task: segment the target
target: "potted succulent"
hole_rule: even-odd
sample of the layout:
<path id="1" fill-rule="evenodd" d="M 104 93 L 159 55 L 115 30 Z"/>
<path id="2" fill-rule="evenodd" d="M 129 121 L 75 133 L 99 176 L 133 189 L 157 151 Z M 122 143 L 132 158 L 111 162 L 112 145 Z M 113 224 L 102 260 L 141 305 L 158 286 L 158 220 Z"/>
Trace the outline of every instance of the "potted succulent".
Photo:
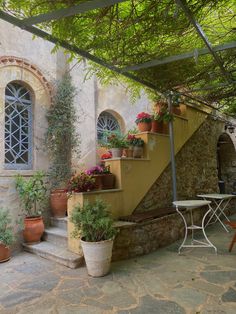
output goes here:
<path id="1" fill-rule="evenodd" d="M 97 277 L 104 276 L 109 272 L 112 253 L 113 241 L 116 234 L 116 230 L 113 225 L 113 221 L 107 209 L 108 207 L 106 203 L 99 199 L 97 199 L 92 203 L 86 201 L 83 205 L 79 204 L 72 209 L 71 222 L 73 223 L 75 228 L 72 236 L 76 238 L 80 238 L 80 240 L 87 268 L 88 273 L 90 276 Z"/>
<path id="2" fill-rule="evenodd" d="M 24 240 L 27 244 L 32 244 L 40 242 L 42 236 L 44 231 L 44 224 L 42 216 L 43 203 L 45 202 L 46 196 L 46 186 L 44 182 L 45 176 L 43 172 L 39 171 L 32 176 L 28 180 L 20 175 L 16 175 L 16 188 L 18 192 L 19 196 L 21 202 L 22 208 L 25 213 L 23 234 Z"/>
<path id="3" fill-rule="evenodd" d="M 137 125 L 140 132 L 146 132 L 151 130 L 152 124 L 151 126 L 152 118 L 150 114 L 145 112 L 142 112 L 137 115 L 135 122 Z"/>
<path id="4" fill-rule="evenodd" d="M 79 193 L 82 192 L 88 192 L 96 189 L 96 185 L 95 180 L 91 175 L 89 175 L 85 172 L 81 172 L 79 173 L 74 175 L 69 181 L 67 186 L 67 190 L 70 195 L 73 192 Z"/>
<path id="5" fill-rule="evenodd" d="M 112 154 L 112 158 L 119 158 L 122 156 L 123 150 L 126 146 L 127 145 L 125 139 L 125 138 L 121 133 L 117 132 L 112 132 L 107 138 L 107 144 L 106 144 L 108 148 L 111 152 Z"/>
<path id="6" fill-rule="evenodd" d="M 12 222 L 8 211 L 2 208 L 0 208 L 0 263 L 7 261 L 10 259 L 10 247 L 14 241 L 14 234 L 13 227 L 11 224 Z"/>

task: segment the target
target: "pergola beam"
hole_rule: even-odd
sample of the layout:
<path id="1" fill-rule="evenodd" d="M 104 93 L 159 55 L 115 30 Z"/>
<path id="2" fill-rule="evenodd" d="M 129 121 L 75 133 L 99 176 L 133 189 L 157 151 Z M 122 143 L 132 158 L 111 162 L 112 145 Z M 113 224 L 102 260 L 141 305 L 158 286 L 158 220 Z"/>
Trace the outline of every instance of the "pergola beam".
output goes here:
<path id="1" fill-rule="evenodd" d="M 195 19 L 185 0 L 175 0 L 177 4 L 181 7 L 191 24 L 193 25 L 197 32 L 199 36 L 203 41 L 211 54 L 215 60 L 220 69 L 222 74 L 229 83 L 230 83 L 233 81 L 229 73 L 226 71 L 222 62 L 215 51 L 213 50 L 211 45 L 206 35 L 200 25 Z"/>
<path id="2" fill-rule="evenodd" d="M 103 60 L 76 46 L 70 44 L 64 40 L 58 38 L 36 27 L 32 26 L 25 25 L 23 20 L 21 20 L 1 10 L 0 11 L 0 18 L 16 26 L 33 34 L 50 42 L 54 44 L 59 45 L 65 49 L 73 52 L 87 59 L 107 68 L 110 70 L 122 75 L 143 85 L 149 88 L 157 91 L 158 90 L 157 86 L 153 85 L 153 84 L 138 77 L 132 74 L 123 71 L 115 66 L 112 65 Z"/>
<path id="3" fill-rule="evenodd" d="M 66 17 L 72 16 L 78 14 L 84 13 L 95 9 L 99 9 L 119 3 L 123 2 L 128 0 L 90 0 L 68 8 L 65 8 L 42 14 L 28 18 L 27 18 L 23 20 L 24 24 L 28 26 L 33 25 L 44 22 L 53 20 L 57 20 Z"/>
<path id="4" fill-rule="evenodd" d="M 196 49 L 193 51 L 177 55 L 173 55 L 162 59 L 155 59 L 144 63 L 126 67 L 121 70 L 126 71 L 134 71 L 155 66 L 166 64 L 177 61 L 183 60 L 194 57 L 195 57 L 196 53 L 198 56 L 201 55 L 209 54 L 210 53 L 208 48 L 203 48 L 199 49 Z M 236 41 L 232 41 L 234 42 L 231 42 L 213 47 L 211 49 L 215 52 L 236 48 Z"/>

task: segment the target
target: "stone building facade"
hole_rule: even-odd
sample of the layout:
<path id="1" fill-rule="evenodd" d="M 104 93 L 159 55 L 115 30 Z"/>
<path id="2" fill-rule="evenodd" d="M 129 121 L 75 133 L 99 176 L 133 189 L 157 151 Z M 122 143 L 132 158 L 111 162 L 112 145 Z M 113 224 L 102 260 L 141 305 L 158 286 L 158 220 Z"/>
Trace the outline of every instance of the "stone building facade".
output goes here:
<path id="1" fill-rule="evenodd" d="M 0 143 L 1 147 L 0 154 L 0 206 L 8 208 L 15 219 L 19 213 L 19 206 L 18 199 L 15 189 L 15 175 L 19 173 L 26 177 L 31 175 L 38 170 L 47 170 L 49 166 L 48 156 L 43 143 L 47 124 L 45 115 L 51 104 L 52 91 L 55 83 L 67 72 L 71 73 L 73 83 L 77 91 L 75 99 L 75 105 L 78 118 L 77 130 L 81 138 L 80 159 L 75 161 L 75 165 L 85 168 L 95 165 L 97 160 L 96 148 L 97 140 L 97 122 L 100 115 L 106 113 L 115 120 L 121 131 L 125 132 L 129 129 L 134 127 L 135 118 L 138 112 L 149 110 L 150 104 L 145 95 L 132 106 L 124 86 L 109 87 L 103 88 L 94 76 L 85 81 L 86 62 L 79 63 L 75 60 L 68 64 L 68 57 L 62 49 L 52 54 L 53 44 L 39 38 L 33 39 L 31 34 L 8 23 L 0 20 Z M 18 139 L 19 128 L 27 128 L 25 138 Z M 17 159 L 12 163 L 12 152 L 17 155 Z M 19 100 L 21 107 L 13 105 Z M 24 150 L 29 151 L 27 159 Z M 14 130 L 10 130 L 10 124 L 14 126 Z"/>

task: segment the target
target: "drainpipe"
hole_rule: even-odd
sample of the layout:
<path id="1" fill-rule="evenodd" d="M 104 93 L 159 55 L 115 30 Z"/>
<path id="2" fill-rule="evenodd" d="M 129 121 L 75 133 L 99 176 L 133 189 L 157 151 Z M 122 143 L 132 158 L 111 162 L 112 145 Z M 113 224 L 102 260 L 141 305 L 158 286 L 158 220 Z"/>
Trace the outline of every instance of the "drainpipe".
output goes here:
<path id="1" fill-rule="evenodd" d="M 177 201 L 177 190 L 176 175 L 176 171 L 175 156 L 174 137 L 173 126 L 173 122 L 172 118 L 170 122 L 169 120 L 169 131 L 170 145 L 171 159 L 171 163 L 172 181 L 173 201 Z M 172 112 L 172 103 L 173 93 L 171 92 L 170 91 L 167 98 L 168 104 L 168 109 L 171 114 Z"/>

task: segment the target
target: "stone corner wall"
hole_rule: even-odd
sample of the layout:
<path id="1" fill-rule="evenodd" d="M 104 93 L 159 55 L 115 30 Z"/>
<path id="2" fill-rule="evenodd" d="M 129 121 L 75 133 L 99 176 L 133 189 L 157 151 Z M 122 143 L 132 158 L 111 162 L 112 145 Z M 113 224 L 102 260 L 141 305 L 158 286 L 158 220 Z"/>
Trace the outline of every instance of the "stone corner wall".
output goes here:
<path id="1" fill-rule="evenodd" d="M 223 127 L 223 123 L 219 121 L 215 121 L 208 117 L 206 120 L 182 148 L 176 157 L 177 190 L 178 199 L 187 199 L 196 198 L 196 195 L 200 193 L 210 193 L 219 191 L 218 184 L 217 161 L 217 144 L 219 137 L 222 133 Z M 143 212 L 153 210 L 159 208 L 163 208 L 171 206 L 172 202 L 172 186 L 171 167 L 169 165 L 153 185 L 144 198 L 135 210 L 135 212 Z"/>

